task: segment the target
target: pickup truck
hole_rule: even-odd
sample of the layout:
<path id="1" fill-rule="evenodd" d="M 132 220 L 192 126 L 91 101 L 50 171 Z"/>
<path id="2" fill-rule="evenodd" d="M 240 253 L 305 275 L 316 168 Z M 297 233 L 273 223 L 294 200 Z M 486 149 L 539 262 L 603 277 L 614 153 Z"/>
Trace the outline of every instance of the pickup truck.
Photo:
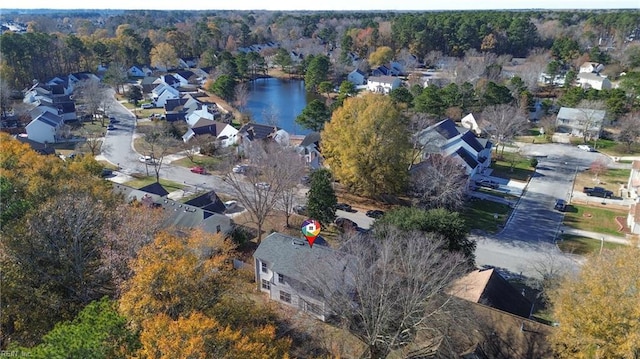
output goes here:
<path id="1" fill-rule="evenodd" d="M 613 196 L 613 192 L 609 190 L 607 190 L 601 187 L 584 187 L 583 192 L 589 196 L 592 196 L 606 198 L 610 198 Z"/>

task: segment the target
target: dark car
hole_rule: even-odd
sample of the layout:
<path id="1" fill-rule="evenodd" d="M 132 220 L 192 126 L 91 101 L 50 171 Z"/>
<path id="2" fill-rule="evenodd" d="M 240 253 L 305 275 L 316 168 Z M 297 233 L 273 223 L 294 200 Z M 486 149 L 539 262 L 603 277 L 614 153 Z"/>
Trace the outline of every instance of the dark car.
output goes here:
<path id="1" fill-rule="evenodd" d="M 475 181 L 475 185 L 480 187 L 484 187 L 494 189 L 496 189 L 500 187 L 500 184 L 497 182 L 485 179 L 481 180 L 479 180 Z"/>
<path id="2" fill-rule="evenodd" d="M 345 203 L 337 203 L 336 208 L 338 210 L 340 210 L 348 212 L 357 212 L 357 211 L 352 209 L 351 205 L 349 205 Z"/>
<path id="3" fill-rule="evenodd" d="M 554 209 L 562 212 L 566 211 L 567 207 L 567 204 L 565 200 L 561 199 L 557 199 L 554 206 Z"/>
<path id="4" fill-rule="evenodd" d="M 368 210 L 365 215 L 371 218 L 377 219 L 381 218 L 384 214 L 384 211 L 380 210 Z"/>
<path id="5" fill-rule="evenodd" d="M 306 206 L 301 205 L 297 205 L 293 207 L 294 214 L 295 213 L 299 215 L 306 215 L 307 213 L 307 211 Z"/>
<path id="6" fill-rule="evenodd" d="M 102 170 L 101 177 L 103 177 L 104 178 L 113 176 L 113 171 L 110 169 L 108 169 L 106 168 Z"/>
<path id="7" fill-rule="evenodd" d="M 340 230 L 345 231 L 357 230 L 358 228 L 358 224 L 353 221 L 346 218 L 341 217 L 337 217 L 334 222 L 335 224 Z"/>

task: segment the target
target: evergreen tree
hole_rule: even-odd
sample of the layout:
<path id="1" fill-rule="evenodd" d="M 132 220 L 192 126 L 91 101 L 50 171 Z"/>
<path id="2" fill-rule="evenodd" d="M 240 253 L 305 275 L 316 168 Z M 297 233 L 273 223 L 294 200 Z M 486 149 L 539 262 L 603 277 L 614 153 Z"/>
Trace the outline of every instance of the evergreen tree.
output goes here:
<path id="1" fill-rule="evenodd" d="M 319 169 L 311 174 L 311 179 L 310 190 L 308 194 L 307 209 L 310 217 L 316 219 L 323 225 L 331 223 L 335 218 L 335 212 L 337 203 L 337 199 L 332 184 L 332 176 L 329 170 L 325 169 Z"/>

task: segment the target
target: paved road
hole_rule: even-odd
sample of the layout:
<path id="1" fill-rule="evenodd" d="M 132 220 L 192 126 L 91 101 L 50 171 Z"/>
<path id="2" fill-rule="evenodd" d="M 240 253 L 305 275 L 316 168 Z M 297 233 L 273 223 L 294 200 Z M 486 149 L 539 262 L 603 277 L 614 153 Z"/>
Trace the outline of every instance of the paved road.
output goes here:
<path id="1" fill-rule="evenodd" d="M 580 150 L 574 146 L 562 144 L 539 144 L 537 145 L 526 145 L 521 148 L 521 154 L 529 156 L 537 156 L 539 163 L 536 174 L 530 181 L 504 229 L 498 235 L 475 235 L 478 244 L 476 254 L 478 265 L 493 266 L 526 276 L 539 277 L 538 267 L 544 262 L 575 268 L 581 262 L 579 257 L 562 254 L 554 244 L 563 219 L 563 214 L 552 209 L 556 198 L 569 199 L 576 170 L 581 171 L 587 168 L 595 159 L 602 159 L 612 167 L 625 166 L 614 162 L 611 158 L 596 152 L 591 153 Z"/>

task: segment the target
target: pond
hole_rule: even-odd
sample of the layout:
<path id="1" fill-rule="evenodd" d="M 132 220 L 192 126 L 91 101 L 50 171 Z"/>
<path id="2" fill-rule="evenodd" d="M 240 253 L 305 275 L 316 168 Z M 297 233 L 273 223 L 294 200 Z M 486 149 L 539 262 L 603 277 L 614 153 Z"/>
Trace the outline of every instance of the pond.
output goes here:
<path id="1" fill-rule="evenodd" d="M 249 85 L 249 91 L 246 109 L 251 115 L 252 121 L 263 124 L 274 124 L 292 134 L 299 135 L 305 135 L 312 131 L 303 128 L 295 122 L 295 118 L 299 115 L 306 106 L 308 102 L 314 99 L 313 95 L 309 95 L 305 90 L 304 81 L 295 79 L 266 78 L 262 78 L 251 81 Z"/>

